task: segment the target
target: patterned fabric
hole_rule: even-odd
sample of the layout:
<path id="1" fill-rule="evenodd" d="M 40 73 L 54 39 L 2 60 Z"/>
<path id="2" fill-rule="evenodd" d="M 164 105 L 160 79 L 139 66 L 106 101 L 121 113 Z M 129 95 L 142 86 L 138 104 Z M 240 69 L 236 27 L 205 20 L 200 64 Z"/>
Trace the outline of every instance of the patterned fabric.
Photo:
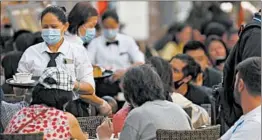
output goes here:
<path id="1" fill-rule="evenodd" d="M 17 113 L 11 120 L 4 132 L 5 133 L 9 134 L 10 133 L 15 133 L 20 126 L 25 123 L 26 123 L 43 111 L 47 109 L 46 113 L 38 117 L 19 131 L 18 133 L 22 134 L 25 133 L 34 133 L 43 132 L 44 134 L 44 139 L 47 140 L 59 140 L 57 139 L 69 140 L 71 137 L 69 129 L 69 123 L 67 118 L 65 114 L 61 111 L 54 108 L 50 108 L 42 105 L 32 105 L 32 106 L 25 108 L 24 108 Z"/>
<path id="2" fill-rule="evenodd" d="M 43 85 L 45 88 L 52 89 L 59 89 L 67 91 L 72 91 L 74 86 L 74 82 L 72 78 L 67 72 L 60 68 L 56 67 L 49 67 L 51 68 L 46 68 L 43 73 L 39 80 L 39 83 Z M 49 84 L 53 82 L 50 80 L 48 80 L 49 82 L 47 83 L 47 79 L 50 79 L 48 78 L 56 80 L 55 81 L 55 83 L 51 84 Z"/>
<path id="3" fill-rule="evenodd" d="M 6 127 L 11 119 L 12 119 L 13 116 L 24 107 L 30 106 L 29 105 L 28 103 L 24 101 L 18 103 L 12 104 L 14 103 L 8 103 L 4 101 L 0 102 L 2 103 L 1 110 L 1 121 L 3 128 L 7 128 Z"/>

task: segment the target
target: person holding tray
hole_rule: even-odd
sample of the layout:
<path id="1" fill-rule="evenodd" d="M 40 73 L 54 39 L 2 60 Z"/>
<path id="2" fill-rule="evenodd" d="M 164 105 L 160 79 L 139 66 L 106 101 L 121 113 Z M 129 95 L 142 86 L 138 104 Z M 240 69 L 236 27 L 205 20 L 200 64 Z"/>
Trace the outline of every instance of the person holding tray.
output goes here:
<path id="1" fill-rule="evenodd" d="M 26 50 L 22 56 L 18 65 L 18 72 L 23 73 L 30 73 L 39 78 L 47 67 L 58 67 L 63 69 L 74 78 L 74 91 L 77 92 L 82 91 L 81 94 L 88 95 L 93 95 L 87 97 L 91 102 L 100 105 L 100 107 L 104 108 L 106 112 L 111 109 L 109 105 L 103 100 L 95 95 L 95 84 L 93 76 L 93 68 L 88 57 L 87 52 L 84 47 L 75 43 L 72 43 L 64 39 L 64 33 L 68 30 L 69 25 L 65 11 L 65 9 L 57 6 L 48 6 L 41 14 L 41 22 L 42 30 L 41 34 L 44 42 L 34 45 L 30 47 Z"/>

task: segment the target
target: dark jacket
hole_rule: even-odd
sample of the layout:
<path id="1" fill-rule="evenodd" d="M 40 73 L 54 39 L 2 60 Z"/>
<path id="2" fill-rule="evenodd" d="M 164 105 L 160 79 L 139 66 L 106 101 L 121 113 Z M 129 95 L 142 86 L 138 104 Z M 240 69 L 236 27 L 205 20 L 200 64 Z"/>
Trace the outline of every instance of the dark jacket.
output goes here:
<path id="1" fill-rule="evenodd" d="M 186 98 L 191 101 L 195 104 L 199 105 L 204 104 L 210 104 L 211 102 L 210 97 L 212 90 L 206 87 L 197 86 L 192 84 L 189 84 L 187 93 L 185 95 Z"/>
<path id="2" fill-rule="evenodd" d="M 222 82 L 222 73 L 219 71 L 213 68 L 207 68 L 204 73 L 204 77 L 203 86 L 205 86 L 211 88 L 215 85 L 217 85 Z"/>
<path id="3" fill-rule="evenodd" d="M 219 93 L 221 100 L 220 98 L 221 110 L 221 116 L 223 120 L 229 127 L 233 125 L 239 118 L 243 113 L 241 107 L 234 102 L 233 94 L 234 88 L 234 81 L 236 72 L 235 69 L 238 64 L 242 61 L 250 57 L 257 56 L 261 57 L 261 30 L 258 26 L 253 28 L 249 28 L 248 30 L 244 30 L 240 36 L 239 40 L 235 46 L 231 51 L 225 63 L 223 74 L 224 78 L 223 79 L 223 84 L 222 84 L 224 91 L 220 93 Z M 261 21 L 259 23 L 259 20 L 253 19 L 252 21 L 245 26 L 245 28 L 250 24 L 261 24 Z M 261 15 L 256 14 L 255 18 L 262 20 L 261 19 Z"/>

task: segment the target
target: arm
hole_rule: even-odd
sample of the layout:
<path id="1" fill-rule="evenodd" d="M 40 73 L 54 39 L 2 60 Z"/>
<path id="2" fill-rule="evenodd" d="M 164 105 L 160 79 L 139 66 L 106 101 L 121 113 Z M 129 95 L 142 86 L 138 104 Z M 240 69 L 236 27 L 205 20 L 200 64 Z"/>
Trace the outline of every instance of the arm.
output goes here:
<path id="1" fill-rule="evenodd" d="M 132 38 L 130 41 L 130 45 L 128 49 L 128 53 L 133 63 L 132 67 L 133 66 L 145 63 L 145 60 L 144 55 L 139 49 L 139 48 L 136 43 Z"/>
<path id="2" fill-rule="evenodd" d="M 107 102 L 102 99 L 98 97 L 94 94 L 92 95 L 80 95 L 80 98 L 84 101 L 95 105 L 101 115 L 107 115 L 111 113 L 112 112 L 112 108 L 111 107 Z"/>
<path id="3" fill-rule="evenodd" d="M 83 133 L 77 120 L 73 115 L 69 113 L 65 113 L 68 118 L 69 122 L 70 133 L 73 139 L 81 140 L 85 140 L 88 139 L 88 136 Z"/>
<path id="4" fill-rule="evenodd" d="M 81 49 L 78 50 L 80 51 L 79 53 L 76 64 L 76 78 L 78 82 L 75 83 L 75 89 L 78 89 L 83 92 L 81 93 L 89 94 L 93 94 L 95 91 L 95 84 L 93 76 L 93 68 L 91 64 L 87 55 L 87 52 L 82 46 Z M 81 83 L 78 83 L 79 82 Z"/>
<path id="5" fill-rule="evenodd" d="M 250 57 L 256 56 L 261 57 L 261 30 L 257 29 L 258 30 L 253 29 L 253 30 L 250 34 L 246 34 L 246 36 L 243 35 L 243 38 L 241 40 L 240 45 L 243 49 L 243 53 L 241 54 L 242 56 L 242 60 L 244 60 Z"/>

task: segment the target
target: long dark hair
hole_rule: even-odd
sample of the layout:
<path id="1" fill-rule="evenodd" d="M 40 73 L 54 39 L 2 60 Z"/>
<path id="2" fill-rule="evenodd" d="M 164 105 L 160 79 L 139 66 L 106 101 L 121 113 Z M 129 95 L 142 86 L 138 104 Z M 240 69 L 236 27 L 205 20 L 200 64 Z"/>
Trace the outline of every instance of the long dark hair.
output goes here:
<path id="1" fill-rule="evenodd" d="M 38 104 L 44 104 L 50 107 L 52 107 L 56 108 L 62 111 L 65 104 L 73 99 L 73 92 L 71 91 L 66 91 L 58 89 L 46 89 L 43 85 L 39 84 L 34 88 L 32 95 L 32 100 L 31 105 Z"/>

